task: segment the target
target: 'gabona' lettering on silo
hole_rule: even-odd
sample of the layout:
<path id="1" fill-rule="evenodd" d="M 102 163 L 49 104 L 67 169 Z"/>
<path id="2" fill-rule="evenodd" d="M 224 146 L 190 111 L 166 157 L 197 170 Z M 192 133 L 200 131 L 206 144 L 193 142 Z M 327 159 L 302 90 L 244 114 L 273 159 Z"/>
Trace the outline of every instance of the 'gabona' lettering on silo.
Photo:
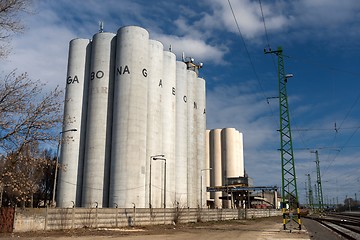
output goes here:
<path id="1" fill-rule="evenodd" d="M 117 76 L 118 75 L 130 74 L 130 67 L 129 69 L 128 65 L 123 66 L 117 67 L 116 72 Z M 147 74 L 147 70 L 148 69 L 144 68 L 142 70 L 142 75 L 145 77 L 147 77 L 148 73 Z"/>
<path id="2" fill-rule="evenodd" d="M 176 89 L 177 88 L 173 87 L 171 89 L 172 96 L 173 94 L 175 97 L 176 93 Z M 161 88 L 163 87 L 163 83 L 161 78 L 159 81 L 158 87 L 162 87 Z M 186 102 L 185 98 L 184 100 Z M 186 96 L 184 96 L 185 97 L 186 99 Z"/>
<path id="3" fill-rule="evenodd" d="M 90 80 L 94 80 L 95 78 L 100 79 L 104 77 L 104 72 L 100 70 L 99 71 L 93 72 L 90 73 Z"/>
<path id="4" fill-rule="evenodd" d="M 70 84 L 79 83 L 79 80 L 76 74 L 74 77 L 70 76 L 68 76 L 67 80 L 67 84 Z"/>
<path id="5" fill-rule="evenodd" d="M 194 109 L 198 109 L 198 106 L 196 102 L 194 102 Z M 203 112 L 203 114 L 206 114 L 206 110 L 204 107 Z"/>

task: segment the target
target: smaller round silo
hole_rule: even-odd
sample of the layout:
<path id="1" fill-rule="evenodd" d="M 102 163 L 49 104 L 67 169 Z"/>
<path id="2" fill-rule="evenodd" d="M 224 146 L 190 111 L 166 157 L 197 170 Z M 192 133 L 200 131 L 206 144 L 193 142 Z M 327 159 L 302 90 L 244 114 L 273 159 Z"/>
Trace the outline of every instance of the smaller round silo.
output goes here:
<path id="1" fill-rule="evenodd" d="M 238 153 L 237 152 L 237 157 L 239 164 L 239 171 L 238 169 L 239 176 L 244 177 L 245 171 L 244 164 L 244 160 L 243 143 L 243 134 L 241 132 L 237 132 L 237 141 L 238 141 L 237 145 Z"/>
<path id="2" fill-rule="evenodd" d="M 206 188 L 209 187 L 210 187 L 210 178 L 212 169 L 210 163 L 210 130 L 206 130 L 205 135 L 205 169 L 209 169 L 204 171 L 206 172 L 200 177 L 203 179 L 202 182 L 202 186 L 203 196 L 205 200 L 203 200 L 203 207 L 206 206 L 208 200 L 210 200 L 210 192 L 206 192 Z"/>
<path id="3" fill-rule="evenodd" d="M 225 164 L 224 174 L 225 178 L 234 178 L 239 177 L 240 170 L 239 167 L 239 162 L 237 158 L 237 146 L 238 140 L 237 142 L 238 136 L 235 129 L 236 128 L 225 128 L 222 130 L 223 140 L 223 149 Z M 227 184 L 227 182 L 224 183 Z"/>
<path id="4" fill-rule="evenodd" d="M 176 64 L 176 164 L 176 174 L 175 172 L 176 177 L 175 181 L 176 187 L 176 201 L 179 207 L 183 208 L 183 207 L 187 206 L 187 185 L 188 181 L 187 176 L 187 157 L 188 153 L 187 148 L 187 133 L 187 106 L 188 102 L 187 97 L 187 67 L 185 63 L 181 61 L 177 61 Z"/>
<path id="5" fill-rule="evenodd" d="M 84 144 L 86 125 L 86 116 L 88 89 L 88 73 L 90 64 L 91 44 L 88 39 L 73 39 L 69 45 L 69 49 L 67 73 L 67 79 L 64 109 L 64 116 L 62 132 L 61 151 L 59 161 L 62 167 L 59 170 L 57 194 L 57 207 L 68 207 L 79 206 L 81 202 L 81 196 L 82 176 L 83 164 Z M 76 131 L 67 131 L 72 129 L 76 129 Z"/>
<path id="6" fill-rule="evenodd" d="M 90 75 L 87 123 L 87 135 L 85 148 L 84 169 L 82 204 L 83 207 L 92 207 L 96 205 L 100 208 L 108 206 L 108 194 L 110 163 L 111 133 L 113 89 L 116 41 L 115 34 L 111 33 L 102 32 L 94 35 L 92 43 L 92 49 Z"/>
<path id="7" fill-rule="evenodd" d="M 213 187 L 218 187 L 223 186 L 222 183 L 222 173 L 223 173 L 222 169 L 221 138 L 221 129 L 214 129 L 210 131 L 210 165 L 213 170 L 211 172 L 211 178 L 210 185 Z M 222 197 L 222 192 L 212 192 L 211 194 L 211 198 L 214 199 L 214 208 L 222 208 L 222 200 L 219 198 Z"/>

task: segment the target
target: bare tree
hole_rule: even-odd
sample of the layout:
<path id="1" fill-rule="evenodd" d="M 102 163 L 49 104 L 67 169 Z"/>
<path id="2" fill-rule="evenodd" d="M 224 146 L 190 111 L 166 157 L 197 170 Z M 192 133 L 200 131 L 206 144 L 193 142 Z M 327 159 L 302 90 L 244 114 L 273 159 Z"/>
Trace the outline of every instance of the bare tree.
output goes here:
<path id="1" fill-rule="evenodd" d="M 39 180 L 43 178 L 44 169 L 47 169 L 52 163 L 43 158 L 41 158 L 37 152 L 37 146 L 41 143 L 53 141 L 56 137 L 56 132 L 62 120 L 62 93 L 58 88 L 44 95 L 41 90 L 43 86 L 39 81 L 34 81 L 28 78 L 26 74 L 22 74 L 18 76 L 13 72 L 7 75 L 3 81 L 0 81 L 0 151 L 3 155 L 0 171 L 0 185 L 4 186 L 4 191 L 6 191 L 6 195 L 14 204 L 28 201 L 39 188 Z"/>
<path id="2" fill-rule="evenodd" d="M 38 81 L 34 81 L 28 78 L 26 73 L 18 75 L 14 71 L 5 76 L 0 76 L 0 207 L 4 197 L 7 202 L 13 204 L 24 203 L 28 201 L 32 201 L 33 194 L 42 189 L 42 182 L 45 176 L 51 174 L 54 168 L 54 162 L 49 158 L 39 156 L 38 152 L 39 144 L 53 141 L 57 134 L 62 117 L 62 92 L 57 88 L 50 92 L 46 93 L 41 92 L 45 85 Z M 24 27 L 21 20 L 21 14 L 25 12 L 30 14 L 30 6 L 33 0 L 0 0 L 0 58 L 4 58 L 10 50 L 9 45 L 12 34 L 18 33 L 23 31 Z"/>
<path id="3" fill-rule="evenodd" d="M 19 15 L 23 12 L 29 12 L 31 1 L 29 0 L 0 0 L 0 42 L 1 40 L 0 47 L 0 58 L 6 56 L 9 52 L 9 39 L 12 34 L 22 32 L 24 28 Z"/>

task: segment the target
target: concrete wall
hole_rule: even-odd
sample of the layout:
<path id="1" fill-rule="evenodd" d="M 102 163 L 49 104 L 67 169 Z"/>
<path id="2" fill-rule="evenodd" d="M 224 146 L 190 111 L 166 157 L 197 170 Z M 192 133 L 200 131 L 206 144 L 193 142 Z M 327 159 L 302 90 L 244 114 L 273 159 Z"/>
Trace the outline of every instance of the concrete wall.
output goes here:
<path id="1" fill-rule="evenodd" d="M 230 220 L 237 219 L 248 219 L 275 216 L 280 216 L 282 211 L 271 209 L 219 209 L 169 208 L 165 209 L 161 208 L 154 208 L 150 209 L 146 208 L 67 208 L 45 209 L 16 209 L 14 224 L 14 232 L 36 231 L 65 229 L 89 227 L 90 228 L 109 228 L 163 224 L 198 222 Z"/>

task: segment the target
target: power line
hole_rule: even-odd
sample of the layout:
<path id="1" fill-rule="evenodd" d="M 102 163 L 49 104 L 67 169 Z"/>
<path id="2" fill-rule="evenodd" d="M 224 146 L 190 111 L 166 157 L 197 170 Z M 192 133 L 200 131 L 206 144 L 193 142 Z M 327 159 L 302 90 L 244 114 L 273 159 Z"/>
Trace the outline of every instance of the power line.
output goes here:
<path id="1" fill-rule="evenodd" d="M 243 44 L 248 58 L 253 71 L 258 82 L 261 90 L 265 99 L 266 99 L 265 93 L 256 70 L 253 62 L 251 57 L 244 39 L 243 35 L 241 31 L 238 23 L 234 12 L 231 4 L 230 0 L 228 0 L 229 6 L 231 10 L 236 26 Z"/>
<path id="2" fill-rule="evenodd" d="M 228 3 L 232 14 L 238 31 L 240 37 L 244 46 L 245 51 L 250 63 L 252 69 L 254 73 L 256 79 L 258 83 L 264 99 L 267 101 L 267 98 L 259 77 L 255 68 L 255 66 L 253 62 L 249 52 L 246 44 L 242 33 L 236 17 L 232 6 L 230 0 L 228 0 Z M 275 116 L 274 112 L 270 105 L 268 103 L 269 108 L 271 112 L 272 116 Z"/>
<path id="3" fill-rule="evenodd" d="M 297 128 L 292 130 L 293 131 L 305 132 L 308 131 L 334 131 L 334 128 Z M 355 129 L 356 129 L 360 127 L 360 126 L 356 126 L 358 127 L 346 127 L 340 129 L 346 130 Z M 336 128 L 337 131 L 341 128 Z"/>
<path id="4" fill-rule="evenodd" d="M 269 39 L 266 25 L 265 20 L 265 18 L 263 12 L 261 0 L 259 0 L 259 2 L 262 18 L 265 34 L 267 45 L 268 48 L 271 49 L 270 43 Z M 274 68 L 277 69 L 274 57 L 273 55 L 271 56 Z"/>

